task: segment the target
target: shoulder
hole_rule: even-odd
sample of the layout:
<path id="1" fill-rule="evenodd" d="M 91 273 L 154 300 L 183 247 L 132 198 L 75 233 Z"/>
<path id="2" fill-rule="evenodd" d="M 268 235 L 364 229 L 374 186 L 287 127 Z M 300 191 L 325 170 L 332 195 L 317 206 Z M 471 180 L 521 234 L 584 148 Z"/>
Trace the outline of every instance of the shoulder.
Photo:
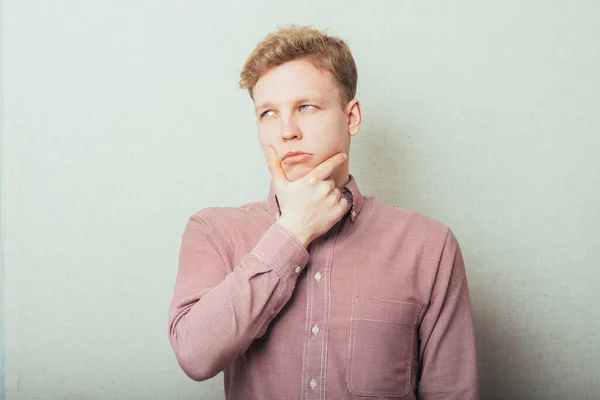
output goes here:
<path id="1" fill-rule="evenodd" d="M 250 202 L 237 207 L 209 207 L 203 208 L 191 215 L 189 219 L 201 224 L 212 231 L 237 230 L 258 219 L 264 214 L 266 215 L 268 212 L 263 202 Z"/>
<path id="2" fill-rule="evenodd" d="M 409 243 L 411 247 L 418 248 L 425 252 L 434 254 L 439 252 L 443 248 L 449 245 L 453 247 L 458 247 L 457 240 L 449 226 L 443 222 L 419 212 L 390 204 L 374 197 L 368 197 L 368 203 L 371 203 L 368 208 L 367 213 L 368 224 L 371 229 L 382 232 L 382 234 L 392 236 L 400 243 L 407 244 Z"/>
<path id="3" fill-rule="evenodd" d="M 451 230 L 445 223 L 416 211 L 393 205 L 374 197 L 368 197 L 369 200 L 372 204 L 370 212 L 370 217 L 380 222 L 386 222 L 392 226 L 396 227 L 400 227 L 404 230 L 409 230 L 415 234 L 432 235 L 445 235 Z"/>

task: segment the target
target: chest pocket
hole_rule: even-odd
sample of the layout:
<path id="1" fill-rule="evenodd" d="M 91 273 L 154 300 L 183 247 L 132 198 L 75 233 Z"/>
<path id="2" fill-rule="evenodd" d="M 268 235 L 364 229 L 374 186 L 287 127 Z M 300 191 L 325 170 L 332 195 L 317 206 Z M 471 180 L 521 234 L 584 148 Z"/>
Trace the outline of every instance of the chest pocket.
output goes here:
<path id="1" fill-rule="evenodd" d="M 388 397 L 402 397 L 408 393 L 411 385 L 413 364 L 417 359 L 417 325 L 422 306 L 418 304 L 394 301 L 365 299 L 353 296 L 347 374 L 347 385 L 350 392 L 359 396 Z"/>

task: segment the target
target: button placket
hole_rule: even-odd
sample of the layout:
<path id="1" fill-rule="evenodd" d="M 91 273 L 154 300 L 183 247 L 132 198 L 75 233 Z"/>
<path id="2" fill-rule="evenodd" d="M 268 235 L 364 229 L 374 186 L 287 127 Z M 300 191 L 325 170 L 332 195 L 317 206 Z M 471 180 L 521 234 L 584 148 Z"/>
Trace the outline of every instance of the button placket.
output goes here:
<path id="1" fill-rule="evenodd" d="M 328 237 L 319 239 L 311 250 L 311 259 L 307 267 L 309 272 L 313 279 L 309 279 L 306 283 L 307 296 L 309 315 L 306 321 L 304 341 L 304 352 L 305 362 L 303 367 L 302 376 L 303 387 L 302 398 L 308 400 L 315 400 L 322 399 L 325 393 L 327 374 L 327 333 L 330 320 L 331 303 L 329 281 L 325 279 L 330 272 L 334 247 L 332 241 Z M 330 233 L 333 238 L 338 232 L 339 224 Z"/>

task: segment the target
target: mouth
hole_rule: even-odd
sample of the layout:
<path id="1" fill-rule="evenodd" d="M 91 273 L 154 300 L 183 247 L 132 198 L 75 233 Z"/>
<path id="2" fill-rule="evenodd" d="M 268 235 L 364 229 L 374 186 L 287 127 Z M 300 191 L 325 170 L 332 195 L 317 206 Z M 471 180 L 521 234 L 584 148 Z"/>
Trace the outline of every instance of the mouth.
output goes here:
<path id="1" fill-rule="evenodd" d="M 282 161 L 287 158 L 289 157 L 301 155 L 307 154 L 309 154 L 301 151 L 290 151 L 283 156 Z"/>
<path id="2" fill-rule="evenodd" d="M 313 155 L 308 153 L 300 152 L 288 152 L 290 153 L 286 153 L 282 160 L 283 165 L 284 164 L 291 164 L 308 160 Z"/>

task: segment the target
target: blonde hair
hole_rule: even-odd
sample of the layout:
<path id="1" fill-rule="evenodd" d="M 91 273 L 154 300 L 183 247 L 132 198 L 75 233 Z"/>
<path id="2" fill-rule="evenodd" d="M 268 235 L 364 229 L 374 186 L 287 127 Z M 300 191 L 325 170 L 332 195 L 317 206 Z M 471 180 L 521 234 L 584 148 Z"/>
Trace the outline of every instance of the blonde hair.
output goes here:
<path id="1" fill-rule="evenodd" d="M 271 33 L 257 45 L 248 58 L 240 74 L 240 88 L 247 89 L 251 98 L 253 99 L 253 89 L 260 77 L 272 68 L 294 60 L 304 59 L 312 62 L 315 67 L 332 73 L 340 90 L 341 100 L 346 104 L 356 96 L 358 74 L 355 62 L 348 46 L 344 40 L 335 36 L 328 35 L 321 31 L 307 26 L 292 26 L 280 28 L 275 32 Z"/>

